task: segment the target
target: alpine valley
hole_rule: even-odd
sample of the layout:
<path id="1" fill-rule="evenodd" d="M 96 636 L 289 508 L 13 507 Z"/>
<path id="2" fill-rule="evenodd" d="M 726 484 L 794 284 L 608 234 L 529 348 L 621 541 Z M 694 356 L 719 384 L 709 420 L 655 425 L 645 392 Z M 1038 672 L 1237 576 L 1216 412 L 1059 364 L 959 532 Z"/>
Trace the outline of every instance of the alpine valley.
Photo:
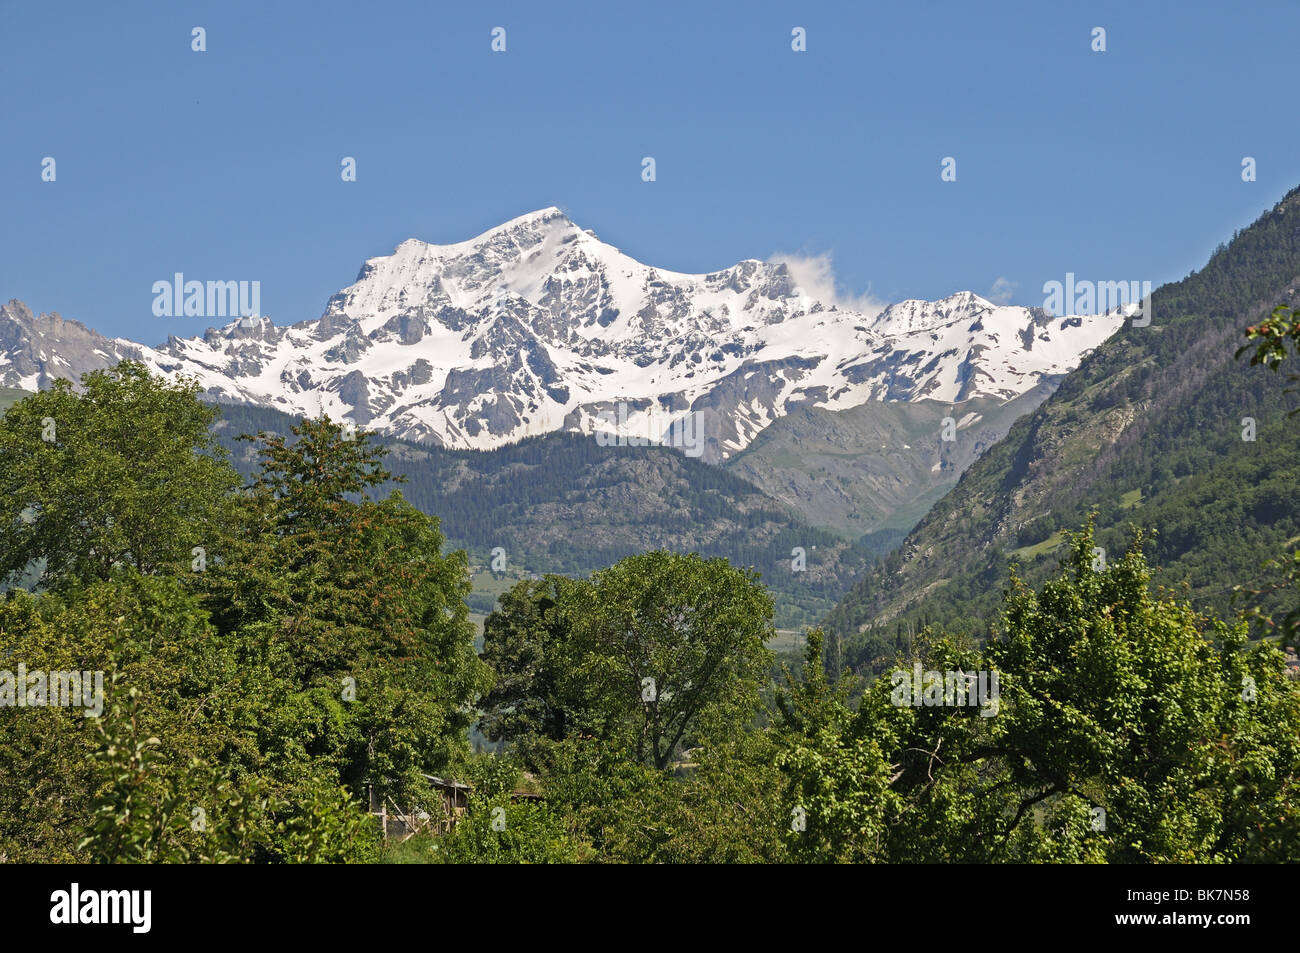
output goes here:
<path id="1" fill-rule="evenodd" d="M 106 337 L 58 314 L 35 314 L 17 299 L 0 308 L 0 388 L 30 391 L 132 358 L 165 375 L 193 377 L 233 422 L 282 431 L 292 418 L 326 414 L 381 433 L 393 445 L 412 500 L 441 517 L 450 540 L 480 556 L 500 544 L 528 571 L 590 571 L 626 554 L 656 547 L 696 550 L 755 566 L 786 600 L 783 623 L 815 621 L 879 555 L 893 546 L 988 448 L 1050 395 L 1067 373 L 1125 323 L 1122 313 L 1057 317 L 1041 309 L 997 305 L 967 291 L 936 301 L 906 300 L 873 312 L 852 309 L 822 289 L 802 287 L 790 262 L 747 260 L 708 275 L 678 274 L 642 264 L 575 224 L 558 208 L 545 208 L 450 246 L 407 240 L 390 255 L 366 260 L 355 282 L 330 298 L 321 317 L 285 326 L 251 313 L 195 337 L 172 336 L 157 347 Z M 699 443 L 685 453 L 657 445 L 689 423 Z M 794 548 L 807 551 L 807 572 L 791 572 Z"/>

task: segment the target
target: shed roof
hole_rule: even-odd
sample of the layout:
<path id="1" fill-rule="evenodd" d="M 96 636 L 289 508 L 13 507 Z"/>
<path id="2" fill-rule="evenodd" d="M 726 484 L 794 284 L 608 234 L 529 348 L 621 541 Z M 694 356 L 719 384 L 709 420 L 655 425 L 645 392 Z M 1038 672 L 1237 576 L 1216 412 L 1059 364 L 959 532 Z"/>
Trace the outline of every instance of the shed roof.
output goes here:
<path id="1" fill-rule="evenodd" d="M 437 787 L 465 790 L 473 790 L 472 785 L 453 780 L 445 779 L 424 773 L 423 777 Z"/>

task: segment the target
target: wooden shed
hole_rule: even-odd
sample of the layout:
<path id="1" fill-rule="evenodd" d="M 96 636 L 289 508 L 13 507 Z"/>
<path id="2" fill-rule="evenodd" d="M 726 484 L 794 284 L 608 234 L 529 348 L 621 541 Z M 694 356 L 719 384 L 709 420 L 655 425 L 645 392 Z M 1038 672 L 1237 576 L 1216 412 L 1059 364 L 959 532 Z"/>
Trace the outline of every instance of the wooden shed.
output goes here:
<path id="1" fill-rule="evenodd" d="M 473 787 L 466 783 L 425 774 L 425 778 L 441 797 L 440 809 L 433 813 L 425 810 L 412 811 L 398 804 L 390 797 L 381 797 L 372 783 L 368 785 L 370 813 L 377 818 L 384 838 L 395 837 L 402 841 L 417 833 L 423 832 L 438 835 L 448 832 L 468 809 L 468 796 Z"/>

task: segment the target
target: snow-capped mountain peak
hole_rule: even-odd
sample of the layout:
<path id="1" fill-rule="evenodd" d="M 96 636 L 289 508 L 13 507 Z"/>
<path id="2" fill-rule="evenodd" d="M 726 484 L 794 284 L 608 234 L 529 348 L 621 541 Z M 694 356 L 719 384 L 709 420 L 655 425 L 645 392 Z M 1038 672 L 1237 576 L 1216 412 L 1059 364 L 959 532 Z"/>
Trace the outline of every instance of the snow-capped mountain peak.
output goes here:
<path id="1" fill-rule="evenodd" d="M 559 208 L 547 207 L 515 218 L 466 241 L 440 245 L 409 238 L 387 255 L 366 260 L 355 281 L 330 299 L 321 317 L 285 327 L 259 316 L 241 318 L 192 338 L 173 337 L 156 349 L 119 341 L 99 349 L 101 362 L 129 352 L 163 373 L 195 375 L 214 399 L 261 404 L 297 414 L 328 414 L 396 435 L 461 448 L 488 448 L 559 428 L 590 432 L 614 427 L 664 433 L 688 414 L 706 417 L 707 456 L 719 458 L 742 450 L 766 425 L 800 403 L 842 409 L 874 400 L 1013 398 L 1066 371 L 1122 323 L 1119 315 L 1055 318 L 1040 309 L 999 306 L 965 290 L 935 302 L 907 299 L 870 316 L 818 298 L 799 286 L 786 263 L 748 260 L 708 274 L 682 274 L 642 264 L 573 223 Z M 26 352 L 20 361 L 0 359 L 0 382 L 30 387 L 35 376 L 76 376 L 85 358 L 42 361 Z"/>

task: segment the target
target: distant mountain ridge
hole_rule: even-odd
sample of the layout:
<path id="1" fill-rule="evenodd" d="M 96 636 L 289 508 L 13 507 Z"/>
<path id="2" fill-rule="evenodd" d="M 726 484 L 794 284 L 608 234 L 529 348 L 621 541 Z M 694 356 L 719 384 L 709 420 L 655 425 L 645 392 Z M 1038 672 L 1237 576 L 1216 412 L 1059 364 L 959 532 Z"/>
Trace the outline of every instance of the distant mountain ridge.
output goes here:
<path id="1" fill-rule="evenodd" d="M 212 400 L 259 405 L 303 416 L 326 412 L 392 436 L 459 449 L 493 449 L 539 433 L 607 431 L 620 403 L 630 432 L 660 434 L 688 414 L 698 415 L 705 430 L 704 459 L 724 460 L 744 449 L 770 424 L 796 408 L 847 409 L 873 401 L 964 401 L 978 396 L 1010 401 L 1065 373 L 1123 323 L 1119 314 L 1053 317 L 1041 309 L 999 306 L 966 291 L 935 302 L 904 300 L 874 315 L 844 309 L 800 286 L 786 263 L 747 260 L 718 272 L 692 276 L 643 265 L 579 227 L 554 207 L 519 217 L 465 242 L 443 245 L 406 240 L 390 255 L 367 260 L 354 283 L 331 298 L 321 317 L 282 327 L 261 316 L 244 316 L 196 337 L 171 337 L 157 348 L 103 336 L 55 315 L 36 315 L 16 300 L 0 309 L 0 385 L 31 390 L 133 356 L 160 373 L 196 376 Z"/>

